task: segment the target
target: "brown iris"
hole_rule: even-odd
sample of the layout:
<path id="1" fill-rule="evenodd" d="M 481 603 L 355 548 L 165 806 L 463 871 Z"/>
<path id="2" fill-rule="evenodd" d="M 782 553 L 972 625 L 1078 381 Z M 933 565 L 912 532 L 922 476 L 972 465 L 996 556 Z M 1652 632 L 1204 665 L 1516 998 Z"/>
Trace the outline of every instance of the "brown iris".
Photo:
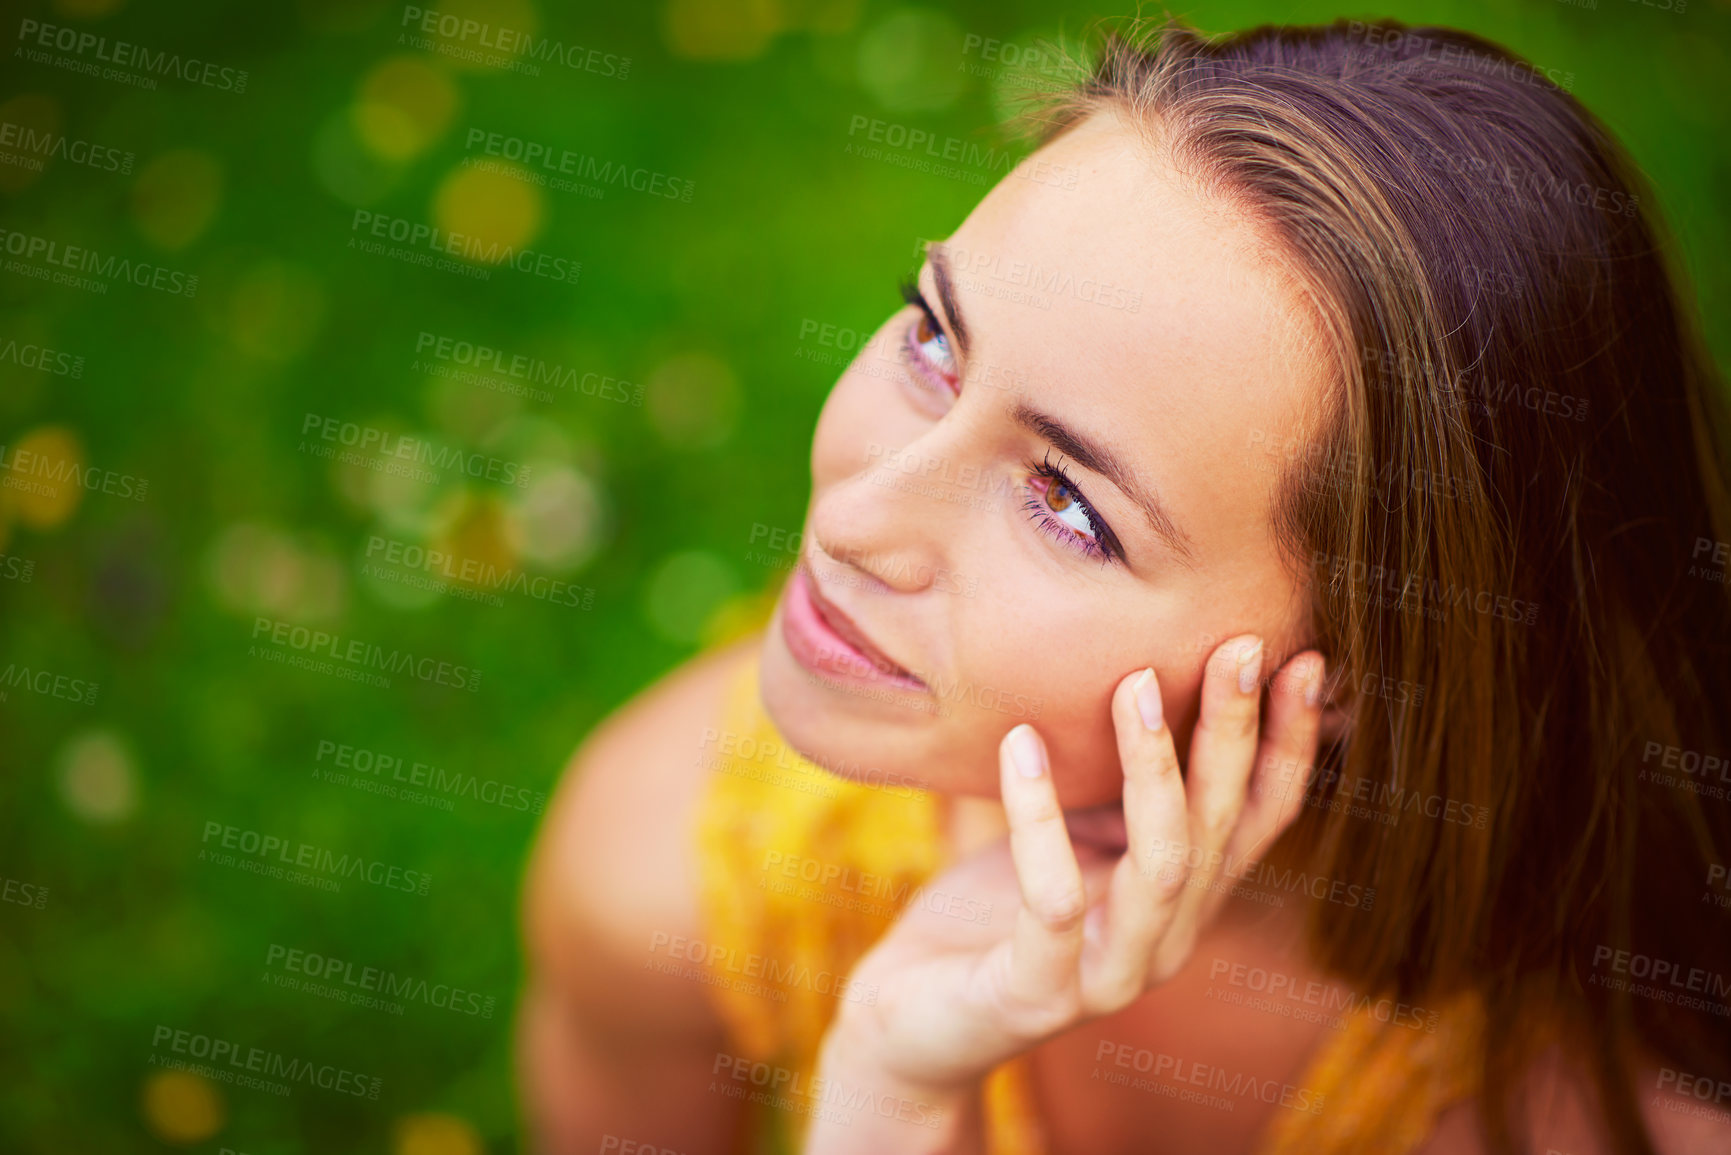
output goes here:
<path id="1" fill-rule="evenodd" d="M 1074 500 L 1070 489 L 1063 482 L 1053 479 L 1048 479 L 1045 497 L 1046 502 L 1049 508 L 1056 512 L 1061 512 L 1067 509 L 1072 505 Z"/>

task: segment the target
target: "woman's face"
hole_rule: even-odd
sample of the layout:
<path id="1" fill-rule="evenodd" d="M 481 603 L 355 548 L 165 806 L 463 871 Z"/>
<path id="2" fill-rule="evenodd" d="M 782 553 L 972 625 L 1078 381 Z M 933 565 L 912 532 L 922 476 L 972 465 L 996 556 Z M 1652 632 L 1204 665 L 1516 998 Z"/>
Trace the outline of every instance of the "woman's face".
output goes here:
<path id="1" fill-rule="evenodd" d="M 1238 213 L 1189 189 L 1162 154 L 1112 113 L 1100 113 L 1045 147 L 1036 167 L 1005 177 L 919 270 L 917 302 L 896 313 L 836 383 L 818 422 L 812 450 L 813 487 L 800 560 L 768 631 L 762 663 L 762 700 L 783 735 L 810 758 L 850 776 L 883 774 L 941 791 L 996 796 L 998 741 L 1025 720 L 1047 740 L 1061 803 L 1073 808 L 1115 801 L 1122 785 L 1108 701 L 1125 674 L 1152 665 L 1181 747 L 1193 721 L 1204 664 L 1217 643 L 1248 632 L 1265 639 L 1264 681 L 1308 638 L 1308 602 L 1280 558 L 1269 520 L 1280 458 L 1262 451 L 1310 425 L 1325 395 L 1310 314 L 1267 256 L 1268 242 Z"/>

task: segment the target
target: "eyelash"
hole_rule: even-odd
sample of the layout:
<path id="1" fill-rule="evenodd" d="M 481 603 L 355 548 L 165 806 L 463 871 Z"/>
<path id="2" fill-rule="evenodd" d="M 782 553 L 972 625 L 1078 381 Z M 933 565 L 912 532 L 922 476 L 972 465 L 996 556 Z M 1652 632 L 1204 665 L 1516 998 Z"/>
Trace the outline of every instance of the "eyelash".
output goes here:
<path id="1" fill-rule="evenodd" d="M 915 306 L 923 312 L 936 332 L 944 332 L 929 304 L 925 299 L 915 277 L 909 276 L 903 278 L 898 284 L 898 290 L 901 297 L 906 304 Z"/>
<path id="2" fill-rule="evenodd" d="M 1059 464 L 1051 463 L 1049 449 L 1044 459 L 1038 462 L 1029 459 L 1025 467 L 1031 473 L 1062 485 L 1074 496 L 1095 536 L 1094 540 L 1086 539 L 1058 521 L 1042 503 L 1040 494 L 1030 487 L 1028 499 L 1023 506 L 1030 511 L 1030 517 L 1041 529 L 1088 557 L 1096 557 L 1104 564 L 1122 560 L 1122 552 L 1111 529 L 1097 513 L 1088 499 Z"/>
<path id="3" fill-rule="evenodd" d="M 959 394 L 959 375 L 952 379 L 949 373 L 937 373 L 923 364 L 928 358 L 914 349 L 917 333 L 910 327 L 899 344 L 899 354 L 904 364 L 924 389 L 941 393 L 952 398 Z M 925 324 L 936 339 L 941 339 L 949 355 L 950 364 L 954 367 L 954 353 L 949 344 L 947 332 L 939 322 L 935 313 L 911 277 L 900 282 L 899 289 L 903 301 L 919 309 Z"/>
<path id="4" fill-rule="evenodd" d="M 1098 559 L 1104 564 L 1122 560 L 1122 551 L 1111 529 L 1097 513 L 1082 491 L 1059 464 L 1051 463 L 1049 450 L 1041 462 L 1027 461 L 1025 468 L 1031 473 L 1063 486 L 1074 496 L 1095 536 L 1093 540 L 1086 539 L 1051 516 L 1049 509 L 1042 507 L 1040 495 L 1030 488 L 1024 507 L 1030 511 L 1030 517 L 1042 530 L 1085 556 Z M 946 333 L 913 277 L 900 281 L 899 289 L 902 300 L 920 310 L 934 333 Z"/>

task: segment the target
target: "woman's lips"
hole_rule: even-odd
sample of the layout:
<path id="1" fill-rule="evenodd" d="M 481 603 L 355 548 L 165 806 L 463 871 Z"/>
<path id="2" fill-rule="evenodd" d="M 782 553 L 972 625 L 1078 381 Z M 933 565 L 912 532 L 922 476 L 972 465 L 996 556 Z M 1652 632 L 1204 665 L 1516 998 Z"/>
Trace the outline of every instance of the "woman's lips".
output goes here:
<path id="1" fill-rule="evenodd" d="M 924 693 L 929 691 L 924 682 L 884 654 L 848 617 L 823 597 L 802 561 L 791 576 L 783 603 L 782 632 L 791 655 L 804 667 L 818 673 L 865 682 L 890 685 Z"/>

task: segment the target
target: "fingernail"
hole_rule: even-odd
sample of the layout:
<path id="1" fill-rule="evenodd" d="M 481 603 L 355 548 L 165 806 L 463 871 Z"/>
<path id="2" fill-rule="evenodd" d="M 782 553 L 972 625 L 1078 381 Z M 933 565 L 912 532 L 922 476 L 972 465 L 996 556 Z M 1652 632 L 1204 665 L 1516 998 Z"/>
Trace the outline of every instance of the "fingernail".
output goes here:
<path id="1" fill-rule="evenodd" d="M 1325 671 L 1325 659 L 1319 658 L 1312 661 L 1304 695 L 1307 707 L 1315 707 L 1320 699 L 1323 678 Z"/>
<path id="2" fill-rule="evenodd" d="M 1154 671 L 1147 667 L 1132 684 L 1138 711 L 1145 726 L 1151 732 L 1159 732 L 1163 723 L 1163 705 L 1158 685 L 1154 681 Z"/>
<path id="3" fill-rule="evenodd" d="M 1241 693 L 1250 694 L 1257 688 L 1262 663 L 1263 649 L 1261 639 L 1256 639 L 1240 647 L 1239 656 L 1238 685 Z"/>
<path id="4" fill-rule="evenodd" d="M 1009 739 L 1011 757 L 1020 776 L 1030 779 L 1038 778 L 1044 773 L 1045 761 L 1043 750 L 1031 727 L 1026 724 L 1020 724 L 1011 731 Z"/>

